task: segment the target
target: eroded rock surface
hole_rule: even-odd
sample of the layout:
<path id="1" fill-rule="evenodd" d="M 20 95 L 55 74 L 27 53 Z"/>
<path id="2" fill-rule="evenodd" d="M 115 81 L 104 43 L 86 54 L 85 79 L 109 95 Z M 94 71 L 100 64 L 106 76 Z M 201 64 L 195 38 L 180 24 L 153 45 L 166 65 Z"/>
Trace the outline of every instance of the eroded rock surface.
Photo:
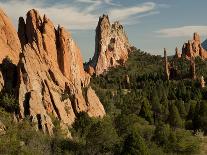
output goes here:
<path id="1" fill-rule="evenodd" d="M 7 15 L 0 9 L 0 63 L 7 57 L 9 57 L 15 65 L 16 64 L 17 64 L 19 60 L 19 53 L 21 52 L 21 48 L 18 36 L 16 31 L 13 25 Z"/>
<path id="2" fill-rule="evenodd" d="M 132 50 L 131 46 L 125 33 L 123 27 L 119 22 L 115 22 L 115 23 L 111 25 L 109 19 L 107 15 L 103 15 L 103 16 L 99 18 L 99 21 L 96 30 L 95 51 L 94 55 L 91 61 L 85 66 L 85 70 L 90 72 L 88 73 L 92 74 L 91 70 L 93 69 L 89 69 L 89 67 L 93 67 L 94 69 L 94 73 L 97 75 L 101 74 L 109 69 L 109 68 L 118 66 L 119 65 L 123 65 L 126 61 L 128 59 L 128 55 Z"/>
<path id="3" fill-rule="evenodd" d="M 30 10 L 27 14 L 26 23 L 22 17 L 19 18 L 19 29 L 18 33 L 23 51 L 21 55 L 18 67 L 19 77 L 19 94 L 20 114 L 20 118 L 23 118 L 27 116 L 31 117 L 32 121 L 37 123 L 37 128 L 49 133 L 52 134 L 53 123 L 52 122 L 51 116 L 58 118 L 61 122 L 62 128 L 66 128 L 71 125 L 74 121 L 77 113 L 83 111 L 87 112 L 90 116 L 103 117 L 105 114 L 104 108 L 95 93 L 91 88 L 87 88 L 90 81 L 90 75 L 84 71 L 82 57 L 79 49 L 69 33 L 62 27 L 55 28 L 52 22 L 45 16 L 42 18 L 36 10 Z M 87 101 L 83 94 L 83 88 L 87 91 Z M 95 98 L 92 103 L 91 98 Z"/>
<path id="4" fill-rule="evenodd" d="M 189 60 L 191 57 L 195 57 L 199 56 L 204 59 L 207 59 L 207 51 L 202 47 L 199 34 L 198 33 L 194 33 L 193 38 L 193 40 L 189 40 L 188 42 L 183 45 L 182 51 L 182 55 L 185 55 Z"/>

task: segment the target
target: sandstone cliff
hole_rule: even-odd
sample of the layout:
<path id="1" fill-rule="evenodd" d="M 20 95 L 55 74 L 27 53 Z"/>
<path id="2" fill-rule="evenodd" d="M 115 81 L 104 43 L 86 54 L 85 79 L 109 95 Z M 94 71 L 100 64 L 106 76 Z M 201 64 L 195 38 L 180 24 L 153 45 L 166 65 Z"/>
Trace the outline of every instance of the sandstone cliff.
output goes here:
<path id="1" fill-rule="evenodd" d="M 188 42 L 183 45 L 182 50 L 182 55 L 186 56 L 189 60 L 191 57 L 195 57 L 199 56 L 204 59 L 207 59 L 207 52 L 201 45 L 200 37 L 198 33 L 194 33 L 193 38 L 193 40 L 189 40 Z"/>
<path id="2" fill-rule="evenodd" d="M 73 123 L 77 113 L 83 111 L 87 112 L 90 116 L 103 117 L 105 114 L 104 108 L 93 90 L 88 85 L 90 81 L 90 77 L 84 70 L 82 57 L 79 49 L 73 40 L 70 33 L 60 26 L 56 29 L 51 21 L 45 16 L 42 19 L 36 10 L 32 10 L 27 13 L 26 23 L 20 16 L 19 23 L 19 32 L 18 32 L 23 50 L 20 60 L 19 67 L 19 93 L 20 115 L 23 118 L 28 115 L 32 118 L 32 120 L 38 124 L 38 128 L 51 133 L 53 124 L 50 116 L 53 115 L 61 121 L 61 126 L 65 128 Z"/>
<path id="3" fill-rule="evenodd" d="M 0 57 L 1 61 L 6 56 L 7 56 L 14 61 L 14 66 L 16 81 L 14 86 L 17 90 L 17 94 L 19 102 L 19 120 L 29 117 L 36 124 L 36 128 L 52 134 L 53 132 L 53 122 L 52 118 L 56 118 L 60 120 L 62 129 L 66 129 L 66 135 L 71 136 L 67 129 L 75 120 L 77 113 L 84 111 L 90 115 L 88 116 L 101 117 L 105 116 L 105 111 L 101 103 L 94 90 L 89 86 L 90 80 L 90 75 L 84 71 L 82 57 L 78 47 L 72 38 L 70 33 L 68 32 L 62 27 L 55 28 L 52 22 L 45 15 L 42 18 L 36 10 L 31 10 L 27 13 L 26 22 L 22 16 L 19 19 L 18 35 L 4 13 L 0 12 L 1 33 L 0 46 L 2 51 Z M 2 86 L 5 82 L 5 78 L 1 77 L 0 79 Z M 11 77 L 15 75 L 10 73 Z"/>
<path id="4" fill-rule="evenodd" d="M 1 64 L 3 60 L 4 59 L 8 56 L 12 61 L 15 64 L 17 64 L 19 60 L 19 53 L 21 52 L 21 48 L 17 33 L 13 25 L 10 20 L 4 12 L 0 9 L 0 51 L 1 49 L 0 56 L 0 60 Z"/>
<path id="5" fill-rule="evenodd" d="M 128 55 L 131 51 L 132 50 L 127 37 L 124 31 L 123 27 L 118 21 L 111 25 L 108 16 L 104 15 L 103 16 L 99 18 L 99 21 L 96 29 L 95 48 L 95 52 L 93 57 L 92 60 L 87 63 L 85 67 L 85 70 L 92 75 L 93 73 L 93 69 L 96 75 L 102 74 L 103 72 L 108 70 L 110 67 L 114 67 L 119 65 L 123 65 L 126 61 L 128 59 Z"/>

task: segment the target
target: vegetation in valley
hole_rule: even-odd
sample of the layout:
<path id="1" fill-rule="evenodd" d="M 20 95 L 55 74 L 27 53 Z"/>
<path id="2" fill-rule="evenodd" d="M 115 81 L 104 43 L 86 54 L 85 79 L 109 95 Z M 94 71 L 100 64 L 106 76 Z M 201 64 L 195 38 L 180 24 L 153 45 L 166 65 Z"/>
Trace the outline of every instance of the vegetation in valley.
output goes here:
<path id="1" fill-rule="evenodd" d="M 0 118 L 6 127 L 6 134 L 0 135 L 0 154 L 55 154 L 88 155 L 110 154 L 133 155 L 156 155 L 179 154 L 202 154 L 202 138 L 201 134 L 207 135 L 207 88 L 201 88 L 199 80 L 200 75 L 207 79 L 207 62 L 196 57 L 196 68 L 197 80 L 192 80 L 189 75 L 189 62 L 183 58 L 176 61 L 178 70 L 178 74 L 176 78 L 169 81 L 164 80 L 163 67 L 163 60 L 161 56 L 154 56 L 138 50 L 130 54 L 128 61 L 125 65 L 113 69 L 101 76 L 92 78 L 91 85 L 95 90 L 104 106 L 107 114 L 103 119 L 95 118 L 91 118 L 85 113 L 79 113 L 73 125 L 70 129 L 73 139 L 71 140 L 65 139 L 62 132 L 58 121 L 54 120 L 55 127 L 53 136 L 44 135 L 41 131 L 35 131 L 34 124 L 28 122 L 28 118 L 19 123 L 14 123 L 10 109 L 7 104 L 15 107 L 17 102 L 11 94 L 6 97 L 0 97 Z"/>

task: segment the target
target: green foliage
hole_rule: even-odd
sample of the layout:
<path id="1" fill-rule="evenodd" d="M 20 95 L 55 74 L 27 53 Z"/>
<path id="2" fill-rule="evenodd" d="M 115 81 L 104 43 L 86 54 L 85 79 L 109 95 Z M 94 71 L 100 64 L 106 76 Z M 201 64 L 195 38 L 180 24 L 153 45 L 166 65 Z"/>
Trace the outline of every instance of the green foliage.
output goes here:
<path id="1" fill-rule="evenodd" d="M 181 128 L 183 124 L 182 121 L 181 117 L 180 116 L 179 112 L 177 108 L 173 103 L 170 108 L 169 120 L 169 124 L 174 128 Z"/>
<path id="2" fill-rule="evenodd" d="M 17 99 L 14 97 L 14 95 L 6 93 L 1 93 L 0 96 L 0 106 L 4 108 L 6 108 L 4 109 L 10 112 L 14 112 L 17 111 L 19 106 L 18 103 Z"/>
<path id="3" fill-rule="evenodd" d="M 7 128 L 7 134 L 0 136 L 0 152 L 4 154 L 69 154 L 88 155 L 105 154 L 109 155 L 116 154 L 164 155 L 169 154 L 194 154 L 199 153 L 201 141 L 194 133 L 201 130 L 207 133 L 207 88 L 200 88 L 199 81 L 192 81 L 189 77 L 189 61 L 184 58 L 174 62 L 177 67 L 177 75 L 173 80 L 165 81 L 163 75 L 163 61 L 161 56 L 153 56 L 138 50 L 130 54 L 126 65 L 111 69 L 108 73 L 92 78 L 91 85 L 98 95 L 105 108 L 107 115 L 102 119 L 89 117 L 87 113 L 83 112 L 77 114 L 75 121 L 70 130 L 73 139 L 69 140 L 64 137 L 65 133 L 61 130 L 59 120 L 54 119 L 54 135 L 51 137 L 40 132 L 34 131 L 34 124 L 30 124 L 28 120 L 24 120 L 21 124 L 12 124 L 12 116 L 9 112 L 16 112 L 18 107 L 18 103 L 12 92 L 7 91 L 0 95 L 0 103 L 2 108 L 0 112 L 0 118 Z M 196 59 L 196 68 L 198 78 L 202 75 L 207 79 L 207 62 L 200 59 Z M 65 92 L 60 96 L 62 100 L 70 99 L 75 99 L 69 92 Z M 86 96 L 86 87 L 83 91 L 83 95 Z M 125 82 L 128 75 L 130 83 Z M 171 57 L 169 61 L 175 61 Z"/>
<path id="4" fill-rule="evenodd" d="M 91 85 L 96 91 L 108 114 L 112 119 L 114 121 L 116 130 L 122 141 L 122 150 L 126 149 L 125 142 L 129 139 L 137 139 L 132 135 L 136 132 L 143 139 L 149 153 L 152 154 L 166 154 L 164 153 L 186 154 L 195 153 L 197 148 L 199 149 L 200 142 L 197 137 L 192 134 L 193 131 L 187 131 L 187 129 L 194 130 L 194 131 L 199 130 L 205 131 L 205 112 L 200 109 L 201 105 L 197 105 L 201 100 L 206 101 L 207 99 L 207 89 L 202 89 L 200 86 L 199 81 L 190 79 L 190 62 L 184 58 L 175 61 L 172 57 L 169 61 L 174 61 L 174 65 L 177 66 L 177 75 L 173 78 L 175 80 L 165 81 L 163 75 L 163 59 L 159 56 L 152 56 L 139 50 L 137 50 L 129 56 L 127 63 L 123 66 L 111 69 L 108 73 L 92 79 Z M 202 76 L 207 77 L 207 64 L 205 61 L 198 59 L 196 65 L 197 75 L 198 77 Z M 128 76 L 130 83 L 126 84 L 126 76 Z M 136 149 L 137 148 L 133 145 L 137 143 L 132 141 L 132 148 Z M 183 138 L 179 134 L 183 132 Z M 150 150 L 153 145 L 154 151 Z M 203 104 L 203 109 L 206 109 Z M 191 142 L 187 141 L 191 139 Z"/>
<path id="5" fill-rule="evenodd" d="M 88 154 L 104 154 L 108 153 L 113 154 L 111 153 L 116 152 L 116 147 L 119 146 L 120 140 L 117 134 L 115 129 L 112 124 L 111 120 L 109 118 L 105 117 L 104 119 L 92 125 L 86 138 L 86 149 Z"/>
<path id="6" fill-rule="evenodd" d="M 149 151 L 147 146 L 146 145 L 144 140 L 139 134 L 139 133 L 133 130 L 133 132 L 129 135 L 127 137 L 124 144 L 123 150 L 121 154 L 126 155 L 149 155 Z"/>

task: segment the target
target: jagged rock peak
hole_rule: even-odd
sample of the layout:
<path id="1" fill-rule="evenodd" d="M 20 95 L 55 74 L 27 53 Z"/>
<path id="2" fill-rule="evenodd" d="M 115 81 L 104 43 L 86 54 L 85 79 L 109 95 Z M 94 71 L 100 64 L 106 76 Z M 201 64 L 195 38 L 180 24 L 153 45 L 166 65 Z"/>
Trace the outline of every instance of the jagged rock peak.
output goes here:
<path id="1" fill-rule="evenodd" d="M 92 70 L 91 67 L 95 68 L 94 69 L 94 73 L 97 75 L 101 74 L 108 70 L 109 68 L 118 66 L 119 65 L 123 65 L 126 61 L 128 59 L 128 55 L 132 50 L 131 46 L 129 42 L 126 34 L 123 27 L 118 21 L 113 23 L 111 26 L 108 15 L 104 15 L 99 18 L 99 21 L 96 30 L 95 48 L 95 52 L 93 57 L 91 61 L 90 61 L 85 65 L 85 69 L 86 71 L 90 71 L 90 75 Z"/>
<path id="2" fill-rule="evenodd" d="M 0 56 L 0 62 L 1 62 L 7 57 L 9 57 L 15 65 L 16 64 L 17 64 L 19 59 L 19 55 L 21 51 L 21 48 L 18 36 L 16 31 L 13 25 L 8 17 L 4 12 L 4 11 L 0 9 L 0 35 L 1 33 L 0 42 L 0 51 L 1 49 Z"/>
<path id="3" fill-rule="evenodd" d="M 19 79 L 18 87 L 19 93 L 20 119 L 29 116 L 33 122 L 37 122 L 37 128 L 49 133 L 52 134 L 53 125 L 51 115 L 60 120 L 62 129 L 65 129 L 73 123 L 76 117 L 77 113 L 83 111 L 87 112 L 90 116 L 99 117 L 103 117 L 105 113 L 103 106 L 94 91 L 89 87 L 90 77 L 83 69 L 83 62 L 80 50 L 72 38 L 70 33 L 60 26 L 56 29 L 51 21 L 44 14 L 43 19 L 36 10 L 31 10 L 27 13 L 26 24 L 22 18 L 19 19 L 19 25 L 18 34 L 22 44 L 23 50 L 18 67 Z"/>
<path id="4" fill-rule="evenodd" d="M 195 32 L 193 35 L 193 39 L 188 41 L 188 42 L 183 45 L 182 50 L 182 55 L 186 56 L 187 59 L 190 59 L 191 57 L 195 57 L 199 56 L 204 59 L 207 59 L 207 52 L 201 45 L 201 41 L 200 36 L 199 34 Z"/>

